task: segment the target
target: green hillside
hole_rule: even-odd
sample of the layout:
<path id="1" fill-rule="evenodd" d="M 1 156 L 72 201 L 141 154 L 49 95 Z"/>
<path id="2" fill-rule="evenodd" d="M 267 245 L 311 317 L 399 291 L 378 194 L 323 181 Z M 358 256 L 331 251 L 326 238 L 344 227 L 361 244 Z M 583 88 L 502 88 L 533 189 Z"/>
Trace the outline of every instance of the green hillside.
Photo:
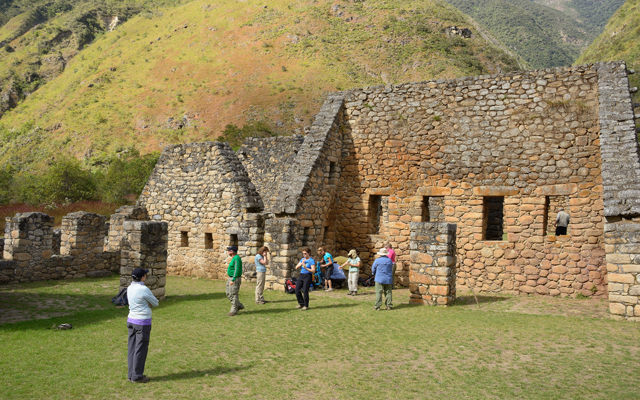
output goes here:
<path id="1" fill-rule="evenodd" d="M 601 32 L 609 19 L 620 6 L 624 5 L 624 0 L 532 0 L 541 5 L 553 8 L 562 12 L 574 19 L 585 24 L 589 28 L 594 29 L 598 32 Z"/>
<path id="2" fill-rule="evenodd" d="M 598 33 L 583 23 L 578 22 L 562 12 L 536 3 L 529 0 L 445 0 L 472 17 L 482 26 L 487 29 L 490 33 L 524 59 L 534 68 L 544 68 L 557 66 L 570 65 L 595 37 Z"/>
<path id="3" fill-rule="evenodd" d="M 167 1 L 162 8 L 149 11 L 143 1 L 134 2 L 139 11 L 126 14 L 126 21 L 110 32 L 101 27 L 92 42 L 76 47 L 77 54 L 67 60 L 63 72 L 35 90 L 0 119 L 0 165 L 11 165 L 19 171 L 35 173 L 55 159 L 67 154 L 83 160 L 86 165 L 100 166 L 114 153 L 133 147 L 145 153 L 160 149 L 166 144 L 214 139 L 230 124 L 241 127 L 247 124 L 264 126 L 273 134 L 290 134 L 308 126 L 327 92 L 369 85 L 482 74 L 520 69 L 515 59 L 476 34 L 473 38 L 448 37 L 445 33 L 446 26 L 473 26 L 469 18 L 448 4 L 439 1 L 409 0 L 393 2 L 383 0 L 353 1 L 275 0 L 270 2 L 223 0 L 219 1 L 191 1 L 179 6 Z M 12 48 L 11 56 L 33 54 L 41 39 L 55 37 L 57 28 L 77 10 L 58 14 L 6 43 Z M 111 7 L 127 3 L 112 1 L 77 4 L 105 4 Z"/>
<path id="4" fill-rule="evenodd" d="M 626 60 L 628 68 L 634 68 L 637 72 L 629 77 L 631 86 L 640 87 L 640 0 L 627 0 L 623 6 L 614 14 L 606 26 L 603 33 L 589 46 L 575 63 L 580 64 L 602 61 L 607 61 Z M 636 92 L 634 95 L 634 102 L 640 103 L 640 93 Z M 637 111 L 635 115 L 640 115 Z"/>

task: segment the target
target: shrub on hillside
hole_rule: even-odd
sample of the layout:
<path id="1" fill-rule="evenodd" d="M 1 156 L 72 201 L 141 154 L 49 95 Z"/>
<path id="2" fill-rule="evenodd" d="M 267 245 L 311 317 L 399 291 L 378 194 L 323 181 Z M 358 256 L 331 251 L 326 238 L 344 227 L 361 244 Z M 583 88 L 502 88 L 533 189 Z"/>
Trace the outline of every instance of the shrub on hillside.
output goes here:
<path id="1" fill-rule="evenodd" d="M 13 172 L 11 167 L 7 167 L 0 169 L 0 205 L 9 203 L 11 199 L 12 195 L 11 188 L 13 185 Z"/>
<path id="2" fill-rule="evenodd" d="M 132 195 L 138 196 L 142 191 L 159 157 L 159 153 L 155 152 L 141 156 L 137 150 L 133 150 L 125 157 L 112 159 L 106 171 L 99 181 L 99 193 L 101 200 L 110 203 L 122 204 L 126 202 L 126 197 Z"/>
<path id="3" fill-rule="evenodd" d="M 246 138 L 252 137 L 263 138 L 277 136 L 265 122 L 255 122 L 255 123 L 243 126 L 242 128 L 238 128 L 236 125 L 230 124 L 226 125 L 222 135 L 217 138 L 217 141 L 222 142 L 229 142 L 235 152 L 240 147 Z"/>

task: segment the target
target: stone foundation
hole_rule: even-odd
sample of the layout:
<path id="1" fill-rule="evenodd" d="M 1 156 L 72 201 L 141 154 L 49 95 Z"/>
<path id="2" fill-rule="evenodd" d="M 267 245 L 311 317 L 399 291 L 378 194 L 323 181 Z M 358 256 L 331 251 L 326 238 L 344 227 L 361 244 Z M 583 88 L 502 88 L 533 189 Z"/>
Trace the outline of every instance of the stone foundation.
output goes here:
<path id="1" fill-rule="evenodd" d="M 605 236 L 606 240 L 609 300 L 610 310 L 613 317 L 617 319 L 626 319 L 640 322 L 640 223 L 626 220 L 620 220 L 605 224 Z"/>

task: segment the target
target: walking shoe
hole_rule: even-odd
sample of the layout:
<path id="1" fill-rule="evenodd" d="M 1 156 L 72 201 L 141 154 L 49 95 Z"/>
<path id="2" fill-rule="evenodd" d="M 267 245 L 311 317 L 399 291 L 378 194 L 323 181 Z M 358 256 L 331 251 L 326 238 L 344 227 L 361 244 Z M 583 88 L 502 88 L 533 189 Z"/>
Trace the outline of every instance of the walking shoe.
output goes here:
<path id="1" fill-rule="evenodd" d="M 357 291 L 354 291 L 352 295 L 355 296 L 357 296 Z"/>
<path id="2" fill-rule="evenodd" d="M 304 306 L 306 307 L 302 307 L 301 310 L 301 311 L 305 311 L 308 310 L 308 307 Z"/>
<path id="3" fill-rule="evenodd" d="M 245 306 L 241 304 L 239 307 L 239 310 L 241 310 L 245 309 Z"/>
<path id="4" fill-rule="evenodd" d="M 376 311 L 380 311 L 380 308 L 378 307 L 374 307 L 375 312 Z"/>
<path id="5" fill-rule="evenodd" d="M 301 309 L 303 306 L 299 304 L 296 306 L 296 309 Z"/>
<path id="6" fill-rule="evenodd" d="M 236 313 L 232 313 L 230 312 L 225 315 L 230 316 L 234 316 L 238 314 Z"/>
<path id="7" fill-rule="evenodd" d="M 261 305 L 263 305 L 267 302 L 260 301 L 256 301 L 255 303 Z"/>
<path id="8" fill-rule="evenodd" d="M 386 310 L 390 310 L 393 308 L 391 307 L 386 307 Z"/>
<path id="9" fill-rule="evenodd" d="M 129 380 L 130 382 L 135 383 L 148 383 L 151 379 L 149 377 L 143 376 L 143 377 L 137 380 Z"/>
<path id="10" fill-rule="evenodd" d="M 329 292 L 332 291 L 334 290 L 332 288 L 330 288 L 328 289 L 325 290 Z"/>

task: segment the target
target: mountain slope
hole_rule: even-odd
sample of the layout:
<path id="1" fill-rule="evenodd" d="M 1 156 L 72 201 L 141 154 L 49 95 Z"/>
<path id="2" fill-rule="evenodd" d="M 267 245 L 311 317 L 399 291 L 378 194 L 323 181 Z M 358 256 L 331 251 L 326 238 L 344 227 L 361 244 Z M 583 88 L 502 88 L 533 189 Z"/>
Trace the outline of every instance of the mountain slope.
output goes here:
<path id="1" fill-rule="evenodd" d="M 562 12 L 537 4 L 529 0 L 445 0 L 472 17 L 494 36 L 527 61 L 534 68 L 543 68 L 566 65 L 570 65 L 597 34 L 591 30 L 584 24 L 574 20 Z"/>
<path id="2" fill-rule="evenodd" d="M 302 0 L 295 2 L 276 0 L 270 2 L 223 0 L 217 2 L 197 1 L 133 17 L 113 31 L 104 34 L 70 61 L 61 75 L 28 96 L 26 100 L 0 119 L 0 165 L 10 163 L 19 169 L 33 171 L 62 154 L 71 154 L 91 164 L 100 164 L 109 154 L 133 145 L 144 152 L 155 150 L 169 143 L 214 139 L 227 124 L 265 123 L 281 133 L 293 133 L 308 125 L 327 92 L 369 85 L 461 76 L 518 69 L 515 59 L 477 35 L 470 39 L 445 35 L 445 28 L 450 25 L 471 26 L 469 18 L 447 4 L 439 1 L 410 0 L 399 2 L 372 0 L 365 2 L 341 2 Z"/>
<path id="3" fill-rule="evenodd" d="M 603 32 L 584 52 L 575 63 L 580 64 L 603 61 L 626 60 L 628 68 L 635 68 L 637 72 L 633 75 L 629 75 L 631 86 L 640 86 L 640 41 L 637 39 L 640 38 L 640 0 L 627 0 L 623 6 L 619 8 L 609 21 Z M 636 103 L 640 102 L 640 93 L 636 92 L 633 99 Z M 640 115 L 637 111 L 636 115 Z"/>
<path id="4" fill-rule="evenodd" d="M 574 19 L 585 24 L 589 28 L 594 29 L 598 32 L 601 32 L 609 19 L 622 4 L 624 4 L 624 0 L 532 0 L 537 3 L 561 11 Z"/>

